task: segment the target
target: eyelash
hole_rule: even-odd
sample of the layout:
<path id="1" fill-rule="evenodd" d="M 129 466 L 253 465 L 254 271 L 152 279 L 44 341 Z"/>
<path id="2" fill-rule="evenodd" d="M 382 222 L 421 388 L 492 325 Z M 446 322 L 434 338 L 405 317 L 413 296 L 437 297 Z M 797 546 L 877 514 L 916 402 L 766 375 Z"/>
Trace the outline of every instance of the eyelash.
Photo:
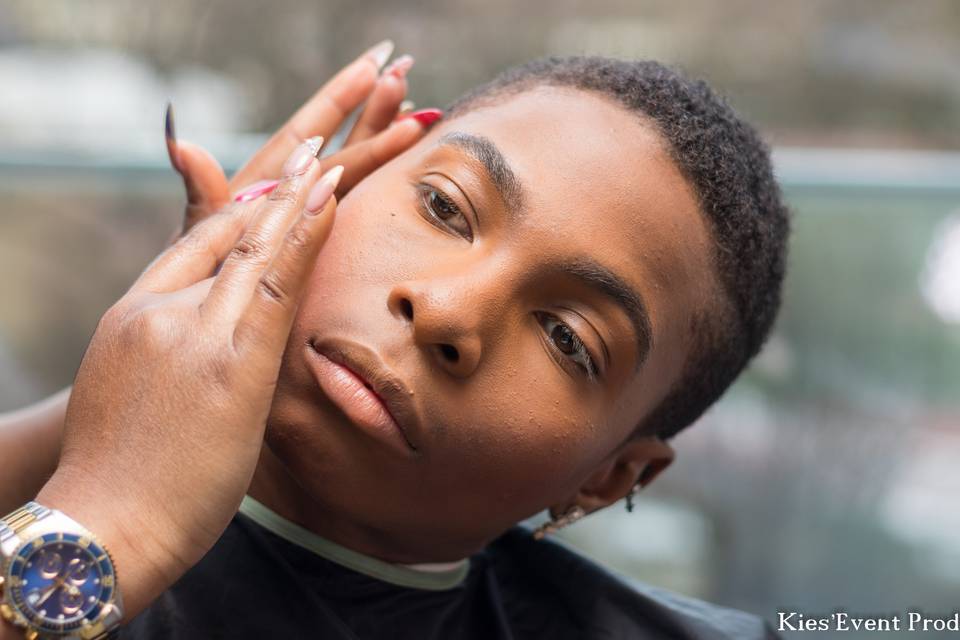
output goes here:
<path id="1" fill-rule="evenodd" d="M 439 189 L 428 185 L 421 184 L 417 186 L 419 193 L 417 200 L 421 215 L 431 219 L 432 224 L 439 223 L 472 242 L 473 235 L 467 218 L 456 204 L 446 193 Z M 566 323 L 553 314 L 542 312 L 537 315 L 554 323 L 555 327 L 564 327 L 570 334 L 574 348 L 574 354 L 565 353 L 555 343 L 552 336 L 553 330 L 547 331 L 547 337 L 553 352 L 561 359 L 576 364 L 586 377 L 591 381 L 596 381 L 599 372 L 588 350 L 579 335 Z M 439 199 L 456 214 L 464 218 L 468 230 L 465 235 L 456 230 L 437 214 L 430 202 L 431 194 L 436 194 Z M 571 355 L 581 356 L 579 360 L 571 357 Z"/>
<path id="2" fill-rule="evenodd" d="M 452 230 L 458 235 L 472 242 L 473 240 L 473 232 L 466 215 L 461 210 L 453 200 L 443 191 L 435 187 L 421 184 L 417 186 L 419 193 L 417 200 L 421 215 L 428 218 L 433 224 L 440 223 L 445 227 Z M 447 219 L 442 218 L 434 209 L 430 202 L 430 198 L 431 194 L 436 194 L 439 200 L 446 206 L 453 210 L 453 215 L 459 214 L 464 220 L 466 228 L 465 232 L 456 229 L 447 223 Z"/>
<path id="3" fill-rule="evenodd" d="M 590 381 L 595 381 L 599 373 L 594 361 L 584 343 L 577 333 L 566 323 L 561 320 L 555 315 L 543 312 L 539 312 L 537 316 L 545 318 L 554 323 L 554 329 L 547 331 L 547 336 L 553 350 L 561 357 L 567 361 L 577 364 Z M 574 353 L 570 354 L 563 352 L 553 339 L 553 332 L 557 327 L 564 327 L 569 333 L 572 339 L 574 349 Z M 581 360 L 574 359 L 570 355 L 577 355 L 581 357 Z"/>

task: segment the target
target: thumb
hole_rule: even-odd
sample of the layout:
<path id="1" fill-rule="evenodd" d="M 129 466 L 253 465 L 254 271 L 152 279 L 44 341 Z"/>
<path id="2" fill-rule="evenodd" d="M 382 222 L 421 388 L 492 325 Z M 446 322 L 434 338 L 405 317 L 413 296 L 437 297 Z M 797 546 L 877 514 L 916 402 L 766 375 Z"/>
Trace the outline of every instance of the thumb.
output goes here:
<path id="1" fill-rule="evenodd" d="M 188 142 L 177 141 L 179 170 L 184 182 L 187 198 L 182 233 L 186 232 L 196 224 L 229 203 L 230 199 L 228 182 L 223 170 L 215 158 L 204 148 Z"/>
<path id="2" fill-rule="evenodd" d="M 170 244 L 196 224 L 229 202 L 229 187 L 223 170 L 212 154 L 195 144 L 178 140 L 175 130 L 173 105 L 168 101 L 165 116 L 165 140 L 168 154 L 172 167 L 182 176 L 187 196 L 187 202 L 182 229 L 171 238 Z"/>

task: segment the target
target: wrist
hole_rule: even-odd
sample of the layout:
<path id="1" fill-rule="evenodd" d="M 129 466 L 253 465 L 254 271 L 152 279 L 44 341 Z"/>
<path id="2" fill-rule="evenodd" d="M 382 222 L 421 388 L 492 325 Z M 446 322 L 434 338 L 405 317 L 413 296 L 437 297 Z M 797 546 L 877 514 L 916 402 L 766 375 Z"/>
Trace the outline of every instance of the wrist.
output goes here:
<path id="1" fill-rule="evenodd" d="M 15 628 L 12 623 L 9 622 L 0 615 L 0 640 L 12 640 L 23 637 L 22 631 Z"/>
<path id="2" fill-rule="evenodd" d="M 72 475 L 58 470 L 37 496 L 36 501 L 51 509 L 61 511 L 91 532 L 109 554 L 113 562 L 116 582 L 124 601 L 124 624 L 134 617 L 180 576 L 159 562 L 163 555 L 156 549 L 152 532 L 139 521 L 139 510 L 126 508 L 123 503 L 99 492 L 90 490 L 87 483 L 78 480 Z"/>
<path id="3" fill-rule="evenodd" d="M 60 453 L 65 411 L 72 390 L 68 387 L 44 400 L 19 410 L 0 414 L 0 514 L 7 513 L 34 497 L 56 468 Z M 31 455 L 21 455 L 28 450 Z"/>

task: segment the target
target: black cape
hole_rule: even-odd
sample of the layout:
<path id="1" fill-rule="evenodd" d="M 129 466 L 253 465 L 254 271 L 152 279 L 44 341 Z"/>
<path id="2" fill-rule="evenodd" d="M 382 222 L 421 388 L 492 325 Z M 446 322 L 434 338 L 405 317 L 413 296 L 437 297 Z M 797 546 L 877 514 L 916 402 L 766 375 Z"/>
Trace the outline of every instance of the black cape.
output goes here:
<path id="1" fill-rule="evenodd" d="M 651 638 L 752 640 L 778 637 L 762 619 L 750 614 L 709 604 L 646 585 L 628 585 L 624 580 L 562 544 L 548 540 L 534 541 L 527 527 L 518 524 L 471 558 L 469 572 L 457 586 L 444 590 L 429 590 L 399 586 L 344 567 L 274 533 L 239 512 L 218 542 L 202 560 L 118 633 L 122 639 L 313 638 L 328 640 L 399 640 L 642 639 Z"/>

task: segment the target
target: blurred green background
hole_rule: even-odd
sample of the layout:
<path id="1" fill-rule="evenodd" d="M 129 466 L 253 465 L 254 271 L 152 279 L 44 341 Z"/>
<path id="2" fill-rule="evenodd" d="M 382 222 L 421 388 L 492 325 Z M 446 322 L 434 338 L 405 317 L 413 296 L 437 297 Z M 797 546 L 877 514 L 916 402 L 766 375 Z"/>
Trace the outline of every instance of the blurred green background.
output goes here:
<path id="1" fill-rule="evenodd" d="M 421 107 L 442 105 L 507 66 L 544 54 L 594 53 L 659 59 L 679 66 L 719 88 L 774 144 L 776 168 L 796 217 L 784 308 L 774 336 L 750 370 L 702 420 L 677 438 L 678 461 L 628 515 L 619 504 L 562 532 L 562 538 L 629 577 L 775 618 L 779 609 L 824 616 L 838 609 L 872 616 L 914 610 L 946 615 L 960 606 L 960 153 L 960 2 L 592 2 L 417 2 L 270 2 L 0 0 L 0 363 L 0 410 L 17 408 L 69 384 L 98 318 L 164 244 L 180 213 L 179 182 L 166 166 L 161 130 L 164 100 L 174 98 L 180 135 L 210 147 L 227 167 L 235 166 L 329 76 L 368 46 L 387 36 L 417 59 L 409 78 L 412 98 Z"/>

